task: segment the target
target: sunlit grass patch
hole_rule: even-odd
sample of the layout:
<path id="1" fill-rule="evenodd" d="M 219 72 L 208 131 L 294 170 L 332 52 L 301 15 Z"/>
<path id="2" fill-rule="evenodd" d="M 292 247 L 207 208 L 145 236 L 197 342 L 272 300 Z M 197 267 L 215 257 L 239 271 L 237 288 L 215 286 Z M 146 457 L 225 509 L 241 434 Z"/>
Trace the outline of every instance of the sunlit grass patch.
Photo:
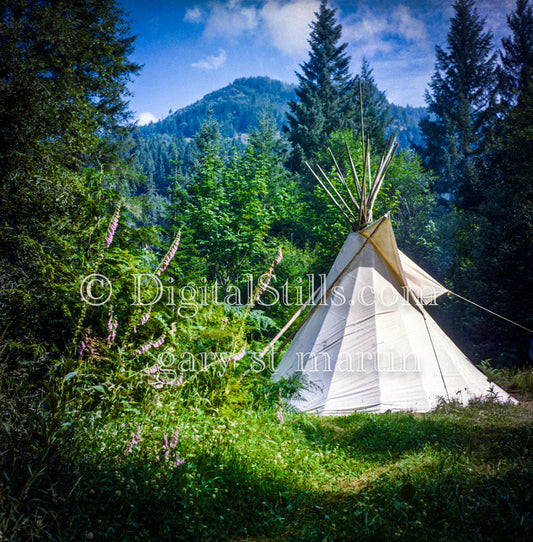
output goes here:
<path id="1" fill-rule="evenodd" d="M 79 483 L 73 494 L 73 506 L 83 518 L 73 516 L 68 532 L 80 536 L 89 531 L 103 539 L 235 540 L 242 539 L 315 540 L 505 540 L 503 531 L 511 530 L 515 540 L 528 540 L 533 522 L 527 511 L 531 504 L 533 415 L 521 406 L 476 403 L 467 409 L 449 405 L 429 414 L 394 413 L 385 415 L 359 414 L 334 419 L 287 413 L 281 426 L 274 410 L 236 411 L 229 417 L 199 409 L 165 408 L 127 413 L 114 419 L 85 419 L 85 426 L 79 428 Z M 165 460 L 165 434 L 170 447 L 170 435 L 179 435 Z M 140 437 L 129 452 L 125 453 L 140 428 Z M 175 455 L 183 461 L 177 465 Z"/>

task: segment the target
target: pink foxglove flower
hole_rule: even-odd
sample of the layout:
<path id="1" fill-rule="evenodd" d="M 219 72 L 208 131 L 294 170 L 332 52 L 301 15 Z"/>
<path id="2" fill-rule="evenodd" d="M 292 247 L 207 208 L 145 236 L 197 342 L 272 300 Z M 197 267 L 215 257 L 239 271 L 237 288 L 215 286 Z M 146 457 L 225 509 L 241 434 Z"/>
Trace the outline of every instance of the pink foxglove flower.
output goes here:
<path id="1" fill-rule="evenodd" d="M 169 447 L 167 437 L 165 432 L 163 435 L 163 441 L 164 459 L 167 461 L 170 453 L 170 449 Z"/>
<path id="2" fill-rule="evenodd" d="M 140 325 L 144 325 L 148 320 L 150 316 L 151 312 L 151 306 L 146 313 L 142 316 L 140 323 Z"/>
<path id="3" fill-rule="evenodd" d="M 164 343 L 166 335 L 164 334 L 154 343 L 153 343 L 152 347 L 154 348 L 158 348 L 159 347 Z"/>
<path id="4" fill-rule="evenodd" d="M 111 312 L 110 314 L 107 326 L 107 330 L 110 334 L 113 328 L 113 315 Z"/>
<path id="5" fill-rule="evenodd" d="M 171 247 L 167 253 L 163 262 L 160 268 L 155 272 L 159 277 L 165 270 L 168 266 L 172 260 L 179 246 L 181 235 L 181 231 L 179 231 Z"/>
<path id="6" fill-rule="evenodd" d="M 125 457 L 126 456 L 131 452 L 135 445 L 139 443 L 141 435 L 141 426 L 139 426 L 136 434 L 132 439 L 128 445 L 124 453 Z"/>
<path id="7" fill-rule="evenodd" d="M 152 375 L 156 373 L 160 368 L 159 364 L 157 364 L 147 369 L 146 368 L 144 372 L 149 375 Z"/>
<path id="8" fill-rule="evenodd" d="M 183 381 L 183 376 L 179 376 L 181 377 L 176 381 L 172 381 L 164 379 L 161 379 L 158 381 L 160 384 L 172 386 L 178 386 L 182 385 Z"/>
<path id="9" fill-rule="evenodd" d="M 178 431 L 177 429 L 172 433 L 170 445 L 171 448 L 175 448 L 177 444 L 178 438 Z"/>
<path id="10" fill-rule="evenodd" d="M 135 355 L 141 355 L 145 353 L 147 351 L 153 346 L 151 341 L 148 342 L 136 351 L 135 350 Z"/>
<path id="11" fill-rule="evenodd" d="M 107 249 L 110 245 L 113 239 L 116 229 L 118 225 L 120 213 L 120 204 L 119 204 L 113 216 L 113 218 L 107 233 L 106 240 L 106 247 Z"/>
<path id="12" fill-rule="evenodd" d="M 243 347 L 241 351 L 239 353 L 235 354 L 228 359 L 227 362 L 230 363 L 235 363 L 241 360 L 245 355 L 246 351 L 245 347 Z"/>
<path id="13" fill-rule="evenodd" d="M 118 325 L 118 321 L 115 319 L 111 336 L 111 343 L 113 343 L 115 339 L 116 335 L 116 333 Z"/>
<path id="14" fill-rule="evenodd" d="M 111 317 L 108 324 L 108 331 L 110 332 L 107 338 L 107 341 L 109 345 L 113 344 L 116 336 L 116 333 L 118 325 L 118 322 L 115 318 L 113 322 Z"/>
<path id="15" fill-rule="evenodd" d="M 261 278 L 266 276 L 266 278 L 258 288 L 254 296 L 253 301 L 255 303 L 265 291 L 269 284 L 273 274 L 274 268 L 277 265 L 282 261 L 282 251 L 281 246 L 278 251 L 278 254 L 272 264 L 268 272 L 264 274 Z"/>
<path id="16" fill-rule="evenodd" d="M 268 286 L 270 282 L 272 275 L 272 273 L 273 269 L 271 268 L 267 274 L 263 275 L 261 277 L 262 279 L 266 275 L 266 279 L 262 282 L 260 287 L 255 296 L 255 300 L 259 299 L 259 298 L 264 292 Z"/>
<path id="17" fill-rule="evenodd" d="M 79 350 L 79 356 L 83 356 L 82 355 L 87 346 L 88 339 L 88 335 L 86 335 L 84 339 L 81 342 Z"/>
<path id="18" fill-rule="evenodd" d="M 185 463 L 185 460 L 180 458 L 178 454 L 176 455 L 175 466 L 178 467 Z"/>
<path id="19" fill-rule="evenodd" d="M 279 424 L 281 425 L 284 423 L 284 419 L 282 407 L 280 406 L 278 406 L 276 414 L 277 414 L 277 419 Z"/>

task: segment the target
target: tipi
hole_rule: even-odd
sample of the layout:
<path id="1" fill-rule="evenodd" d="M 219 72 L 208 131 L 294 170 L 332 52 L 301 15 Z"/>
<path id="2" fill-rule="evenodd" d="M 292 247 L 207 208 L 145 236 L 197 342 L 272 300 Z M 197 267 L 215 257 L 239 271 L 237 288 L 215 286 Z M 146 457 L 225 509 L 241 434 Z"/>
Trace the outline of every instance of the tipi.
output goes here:
<path id="1" fill-rule="evenodd" d="M 345 215 L 351 219 L 353 228 L 336 259 L 321 290 L 314 298 L 312 307 L 273 374 L 274 381 L 300 373 L 308 385 L 292 403 L 297 410 L 326 415 L 348 414 L 357 411 L 383 412 L 401 410 L 424 412 L 433 409 L 442 397 L 446 400 L 456 399 L 465 404 L 472 398 L 489 396 L 501 401 L 514 401 L 505 391 L 493 384 L 473 365 L 423 308 L 448 290 L 398 250 L 389 217 L 385 216 L 375 222 L 371 221 L 372 206 L 395 149 L 392 145 L 383 156 L 374 181 L 365 173 L 360 183 L 350 158 L 358 204 L 350 191 L 350 198 L 343 199 L 325 173 L 319 168 L 330 189 L 314 174 Z M 367 143 L 364 159 L 363 171 L 370 171 Z M 347 184 L 335 161 L 339 178 L 347 189 Z"/>

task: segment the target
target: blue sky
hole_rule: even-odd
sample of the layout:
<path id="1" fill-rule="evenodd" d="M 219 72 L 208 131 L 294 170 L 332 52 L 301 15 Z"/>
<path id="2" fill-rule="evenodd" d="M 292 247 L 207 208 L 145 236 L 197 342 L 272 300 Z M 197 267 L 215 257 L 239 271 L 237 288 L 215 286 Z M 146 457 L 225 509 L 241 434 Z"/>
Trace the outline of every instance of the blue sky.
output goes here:
<path id="1" fill-rule="evenodd" d="M 309 27 L 321 0 L 205 0 L 193 1 L 171 0 L 121 0 L 129 16 L 132 32 L 138 36 L 132 60 L 145 66 L 129 87 L 134 94 L 130 99 L 130 108 L 140 123 L 163 118 L 175 110 L 195 102 L 207 93 L 222 87 L 241 77 L 262 75 L 288 82 L 296 82 L 295 72 L 308 58 Z M 424 105 L 424 93 L 434 69 L 436 44 L 444 46 L 452 12 L 450 0 L 411 0 L 407 1 L 373 0 L 330 0 L 329 5 L 337 9 L 337 19 L 343 28 L 342 41 L 348 43 L 348 52 L 352 59 L 351 71 L 358 74 L 363 56 L 369 60 L 378 87 L 385 91 L 389 100 L 400 105 Z M 500 46 L 502 36 L 507 35 L 506 14 L 514 10 L 515 0 L 476 0 L 478 11 L 494 34 L 494 44 Z"/>

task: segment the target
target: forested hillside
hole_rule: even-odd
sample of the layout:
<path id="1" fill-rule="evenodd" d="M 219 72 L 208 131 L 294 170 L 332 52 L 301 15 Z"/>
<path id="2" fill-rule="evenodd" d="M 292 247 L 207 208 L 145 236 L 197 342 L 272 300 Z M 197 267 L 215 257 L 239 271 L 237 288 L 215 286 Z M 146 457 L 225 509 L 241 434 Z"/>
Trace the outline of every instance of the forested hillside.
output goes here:
<path id="1" fill-rule="evenodd" d="M 228 86 L 207 95 L 195 103 L 171 114 L 163 120 L 139 128 L 134 135 L 135 147 L 141 169 L 147 175 L 149 182 L 161 195 L 167 195 L 167 190 L 170 183 L 169 177 L 179 172 L 184 174 L 189 170 L 196 145 L 192 140 L 208 117 L 216 120 L 222 137 L 227 140 L 229 149 L 234 146 L 241 148 L 247 142 L 251 130 L 257 127 L 261 115 L 268 111 L 280 131 L 287 108 L 287 102 L 294 97 L 294 86 L 275 81 L 266 77 L 239 78 Z"/>
<path id="2" fill-rule="evenodd" d="M 178 110 L 159 122 L 140 128 L 142 135 L 165 134 L 190 138 L 195 136 L 210 112 L 219 124 L 220 130 L 223 137 L 234 138 L 249 133 L 251 128 L 257 126 L 259 114 L 263 111 L 269 111 L 279 126 L 283 123 L 288 101 L 294 98 L 294 85 L 287 84 L 264 77 L 239 78 L 226 87 L 208 94 L 198 101 L 191 105 Z"/>
<path id="3" fill-rule="evenodd" d="M 189 169 L 194 148 L 192 139 L 198 132 L 203 122 L 210 116 L 217 121 L 221 135 L 227 140 L 229 148 L 233 146 L 240 148 L 246 143 L 252 130 L 257 128 L 261 114 L 268 113 L 272 116 L 277 129 L 281 133 L 286 122 L 286 114 L 289 109 L 288 103 L 295 98 L 295 86 L 265 77 L 252 77 L 238 79 L 228 86 L 207 95 L 193 104 L 172 113 L 163 120 L 138 128 L 134 135 L 135 147 L 141 169 L 147 175 L 150 184 L 162 195 L 166 195 L 170 180 L 177 172 L 186 173 Z M 387 133 L 396 132 L 401 148 L 409 148 L 411 143 L 420 144 L 422 140 L 418 128 L 418 124 L 426 109 L 391 105 L 389 113 L 392 121 Z"/>
<path id="4" fill-rule="evenodd" d="M 390 131 L 395 133 L 401 148 L 407 149 L 413 145 L 419 146 L 422 142 L 422 138 L 419 126 L 420 120 L 429 114 L 425 107 L 399 106 L 390 103 L 390 114 L 392 121 Z"/>

